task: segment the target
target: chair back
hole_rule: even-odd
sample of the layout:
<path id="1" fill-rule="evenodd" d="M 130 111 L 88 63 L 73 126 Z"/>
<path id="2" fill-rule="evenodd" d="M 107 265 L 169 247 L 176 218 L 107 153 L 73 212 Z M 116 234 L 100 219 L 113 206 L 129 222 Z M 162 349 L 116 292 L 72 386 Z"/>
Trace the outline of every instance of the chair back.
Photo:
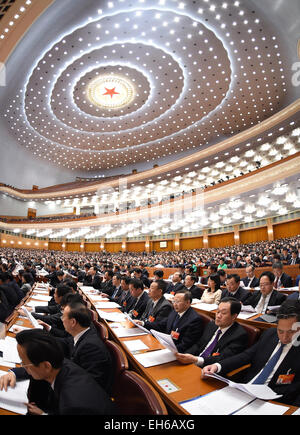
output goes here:
<path id="1" fill-rule="evenodd" d="M 101 322 L 100 322 L 97 320 L 93 320 L 93 323 L 95 327 L 100 338 L 104 341 L 108 340 L 109 336 L 108 330 L 106 326 Z"/>
<path id="2" fill-rule="evenodd" d="M 208 323 L 213 320 L 213 318 L 207 314 L 201 312 L 200 316 L 203 321 L 204 325 L 204 329 Z"/>
<path id="3" fill-rule="evenodd" d="M 110 353 L 112 360 L 114 373 L 113 377 L 114 387 L 115 385 L 117 389 L 118 387 L 118 382 L 120 375 L 123 371 L 127 370 L 129 366 L 128 364 L 128 360 L 126 355 L 122 348 L 116 343 L 108 339 L 104 341 L 104 342 L 106 346 Z"/>
<path id="4" fill-rule="evenodd" d="M 246 324 L 242 324 L 242 325 L 246 331 L 248 336 L 248 343 L 247 347 L 251 347 L 258 339 L 261 333 L 260 329 L 257 328 L 251 325 Z"/>
<path id="5" fill-rule="evenodd" d="M 122 415 L 168 415 L 167 410 L 157 391 L 151 386 L 151 384 L 134 371 L 128 370 L 124 370 L 120 375 L 117 382 L 116 382 L 112 392 L 112 396 L 117 406 L 118 413 Z"/>

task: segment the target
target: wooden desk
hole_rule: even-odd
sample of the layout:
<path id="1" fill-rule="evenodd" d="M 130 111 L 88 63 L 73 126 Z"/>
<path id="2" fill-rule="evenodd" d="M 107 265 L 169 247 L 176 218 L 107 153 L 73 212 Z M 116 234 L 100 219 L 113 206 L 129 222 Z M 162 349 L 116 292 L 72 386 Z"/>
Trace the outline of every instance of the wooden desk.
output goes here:
<path id="1" fill-rule="evenodd" d="M 134 354 L 129 351 L 124 342 L 127 341 L 139 339 L 149 347 L 149 351 L 164 348 L 151 334 L 147 335 L 119 338 L 116 333 L 115 328 L 111 327 L 109 322 L 102 320 L 109 330 L 110 338 L 119 344 L 124 351 L 128 359 L 131 368 L 143 376 L 158 392 L 165 403 L 170 414 L 181 415 L 188 414 L 180 405 L 181 402 L 200 396 L 224 387 L 226 384 L 217 380 L 211 379 L 205 380 L 201 378 L 201 369 L 193 364 L 183 365 L 176 361 L 146 368 L 137 361 Z M 168 379 L 180 389 L 176 392 L 168 393 L 158 384 L 158 380 Z M 129 328 L 135 326 L 128 320 L 122 322 L 122 326 Z M 288 414 L 293 412 L 298 408 L 286 406 Z M 119 312 L 118 309 L 100 309 L 109 312 Z M 93 299 L 91 295 L 86 296 L 93 306 Z M 146 352 L 142 350 L 140 353 Z"/>

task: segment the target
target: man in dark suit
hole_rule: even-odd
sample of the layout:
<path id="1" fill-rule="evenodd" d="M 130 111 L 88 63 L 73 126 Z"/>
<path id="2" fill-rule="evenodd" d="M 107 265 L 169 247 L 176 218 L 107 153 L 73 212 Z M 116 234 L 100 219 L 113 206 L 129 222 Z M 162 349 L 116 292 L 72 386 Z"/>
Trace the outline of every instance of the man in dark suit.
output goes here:
<path id="1" fill-rule="evenodd" d="M 123 275 L 121 278 L 121 286 L 122 292 L 118 298 L 116 299 L 116 303 L 118 303 L 121 307 L 121 311 L 126 313 L 129 312 L 135 302 L 135 300 L 132 296 L 129 289 L 129 284 L 131 279 L 127 276 Z"/>
<path id="2" fill-rule="evenodd" d="M 143 275 L 142 270 L 139 268 L 135 268 L 134 270 L 133 268 L 133 272 L 134 278 L 135 278 L 143 282 L 144 287 L 149 288 L 151 283 L 147 276 L 145 275 Z"/>
<path id="3" fill-rule="evenodd" d="M 295 251 L 292 251 L 291 257 L 288 263 L 290 265 L 295 265 L 300 264 L 300 257 L 299 259 L 297 250 L 293 250 Z"/>
<path id="4" fill-rule="evenodd" d="M 105 345 L 98 335 L 96 330 L 92 323 L 91 316 L 87 307 L 81 303 L 75 302 L 69 302 L 64 308 L 62 320 L 65 329 L 71 336 L 60 340 L 64 346 L 65 357 L 70 359 L 91 374 L 100 386 L 109 393 L 112 385 L 113 367 L 111 357 L 109 352 Z"/>
<path id="5" fill-rule="evenodd" d="M 139 320 L 141 317 L 146 308 L 147 304 L 149 300 L 149 297 L 147 293 L 144 289 L 144 286 L 142 281 L 135 278 L 131 278 L 129 285 L 129 288 L 131 295 L 134 299 L 134 303 L 129 311 L 129 315 L 135 320 Z"/>
<path id="6" fill-rule="evenodd" d="M 114 274 L 112 270 L 107 270 L 104 274 L 104 278 L 102 282 L 101 281 L 100 294 L 103 296 L 111 296 L 114 290 L 112 280 Z"/>
<path id="7" fill-rule="evenodd" d="M 283 267 L 282 263 L 278 262 L 274 262 L 272 266 L 272 269 L 275 276 L 274 287 L 275 289 L 282 288 L 286 288 L 293 287 L 293 281 L 291 277 L 287 274 L 283 272 Z"/>
<path id="8" fill-rule="evenodd" d="M 226 290 L 222 290 L 222 299 L 225 297 L 233 297 L 241 302 L 245 305 L 248 305 L 247 300 L 251 295 L 251 293 L 240 286 L 240 276 L 236 274 L 230 274 L 227 276 L 226 285 Z"/>
<path id="9" fill-rule="evenodd" d="M 120 297 L 122 293 L 121 280 L 121 275 L 119 274 L 114 274 L 112 278 L 113 291 L 110 297 L 109 295 L 108 298 L 112 301 L 116 302 L 119 297 Z"/>
<path id="10" fill-rule="evenodd" d="M 242 268 L 242 264 L 237 260 L 237 256 L 233 256 L 232 259 L 230 266 L 231 269 Z"/>
<path id="11" fill-rule="evenodd" d="M 223 360 L 219 363 L 209 365 L 203 368 L 203 375 L 219 372 L 224 375 L 233 370 L 251 363 L 250 368 L 240 374 L 239 382 L 245 383 L 262 384 L 268 385 L 274 392 L 282 396 L 275 400 L 289 405 L 300 406 L 300 347 L 297 339 L 299 334 L 300 308 L 300 303 L 297 301 L 286 301 L 281 306 L 277 316 L 278 321 L 277 328 L 269 328 L 265 330 L 258 342 L 243 352 L 239 354 Z"/>
<path id="12" fill-rule="evenodd" d="M 261 274 L 259 283 L 260 289 L 259 291 L 254 291 L 250 297 L 247 302 L 248 305 L 252 305 L 253 309 L 254 307 L 258 313 L 265 313 L 268 311 L 268 307 L 272 306 L 276 306 L 281 305 L 285 300 L 287 296 L 273 289 L 275 276 L 271 271 L 266 271 Z"/>
<path id="13" fill-rule="evenodd" d="M 88 272 L 88 275 L 92 277 L 91 278 L 90 284 L 86 284 L 91 286 L 95 289 L 100 290 L 101 288 L 102 278 L 98 273 L 98 268 L 92 265 Z"/>
<path id="14" fill-rule="evenodd" d="M 215 321 L 211 320 L 206 326 L 202 335 L 198 341 L 186 350 L 184 354 L 180 353 L 176 354 L 177 360 L 184 364 L 194 363 L 200 367 L 220 361 L 225 358 L 239 353 L 246 349 L 248 340 L 247 332 L 243 326 L 236 322 L 237 317 L 241 309 L 241 303 L 234 298 L 227 297 L 221 300 L 215 316 Z"/>
<path id="15" fill-rule="evenodd" d="M 184 289 L 177 292 L 174 297 L 173 302 L 174 311 L 169 314 L 165 327 L 151 328 L 153 329 L 157 329 L 161 332 L 166 333 L 171 335 L 176 346 L 179 352 L 183 353 L 193 344 L 197 341 L 202 334 L 203 330 L 203 323 L 202 319 L 191 306 L 192 296 L 190 292 Z"/>
<path id="16" fill-rule="evenodd" d="M 15 375 L 12 371 L 0 378 L 0 388 L 7 388 L 9 385 L 13 387 L 18 380 L 26 379 L 30 379 L 28 394 L 29 403 L 27 404 L 29 414 L 38 415 L 45 413 L 57 415 L 108 415 L 116 412 L 111 400 L 108 395 L 93 378 L 90 374 L 73 362 L 64 358 L 63 350 L 56 339 L 43 330 L 35 329 L 21 331 L 16 336 L 18 353 L 22 362 L 22 367 L 15 369 Z"/>
<path id="17" fill-rule="evenodd" d="M 258 287 L 259 285 L 259 280 L 260 279 L 256 278 L 254 271 L 255 271 L 255 267 L 253 265 L 249 265 L 251 266 L 246 267 L 246 273 L 247 277 L 243 278 L 242 281 L 245 287 L 252 288 Z"/>
<path id="18" fill-rule="evenodd" d="M 197 285 L 194 284 L 197 282 L 197 277 L 194 275 L 186 275 L 184 281 L 184 285 L 187 290 L 191 292 L 192 296 L 192 298 L 201 299 L 201 297 L 203 293 L 203 288 L 199 288 Z"/>
<path id="19" fill-rule="evenodd" d="M 178 291 L 184 288 L 184 285 L 182 281 L 183 278 L 181 273 L 179 272 L 175 272 L 172 277 L 172 282 L 168 284 L 167 290 L 166 292 L 171 294 L 175 294 Z"/>
<path id="20" fill-rule="evenodd" d="M 164 295 L 167 285 L 165 281 L 161 279 L 152 282 L 150 286 L 149 293 L 150 298 L 147 304 L 146 308 L 141 317 L 137 322 L 138 323 L 148 329 L 164 328 L 167 322 L 169 314 L 173 311 L 173 307 L 171 303 L 165 299 Z"/>

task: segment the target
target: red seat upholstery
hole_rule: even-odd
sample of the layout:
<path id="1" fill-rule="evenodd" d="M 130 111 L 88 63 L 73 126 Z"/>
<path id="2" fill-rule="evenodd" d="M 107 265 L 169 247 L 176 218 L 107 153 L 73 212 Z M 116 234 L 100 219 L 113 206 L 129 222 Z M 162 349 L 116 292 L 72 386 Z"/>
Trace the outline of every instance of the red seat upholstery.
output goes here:
<path id="1" fill-rule="evenodd" d="M 257 341 L 261 333 L 260 329 L 257 328 L 251 325 L 245 324 L 241 325 L 245 328 L 248 335 L 248 345 L 246 346 L 251 347 Z"/>
<path id="2" fill-rule="evenodd" d="M 112 396 L 117 406 L 118 414 L 125 415 L 167 415 L 167 410 L 163 402 L 158 393 L 149 383 L 138 374 L 129 370 L 124 370 L 119 376 L 117 382 L 116 382 L 112 392 Z"/>

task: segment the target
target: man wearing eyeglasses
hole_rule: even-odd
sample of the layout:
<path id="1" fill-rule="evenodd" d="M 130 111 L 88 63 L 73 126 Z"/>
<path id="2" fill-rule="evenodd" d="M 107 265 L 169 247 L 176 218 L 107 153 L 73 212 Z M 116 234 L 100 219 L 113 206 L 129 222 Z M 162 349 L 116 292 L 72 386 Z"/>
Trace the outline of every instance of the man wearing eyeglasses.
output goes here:
<path id="1" fill-rule="evenodd" d="M 229 372 L 245 365 L 250 364 L 250 368 L 239 373 L 239 377 L 238 382 L 256 384 L 262 384 L 267 385 L 275 392 L 282 396 L 277 400 L 283 403 L 296 406 L 300 406 L 300 343 L 299 339 L 300 331 L 300 301 L 285 301 L 281 306 L 277 314 L 278 323 L 276 328 L 268 328 L 262 335 L 259 341 L 245 351 L 232 357 L 224 359 L 219 363 L 214 364 L 204 367 L 202 374 L 204 378 L 206 374 L 213 373 L 219 373 L 224 376 Z"/>

